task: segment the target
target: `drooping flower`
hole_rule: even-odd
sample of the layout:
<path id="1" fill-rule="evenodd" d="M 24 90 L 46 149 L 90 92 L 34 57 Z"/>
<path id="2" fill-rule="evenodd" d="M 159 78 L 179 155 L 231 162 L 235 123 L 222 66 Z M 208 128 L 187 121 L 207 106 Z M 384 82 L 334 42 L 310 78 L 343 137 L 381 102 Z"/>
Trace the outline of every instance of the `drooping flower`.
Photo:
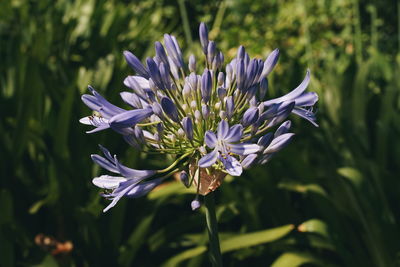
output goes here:
<path id="1" fill-rule="evenodd" d="M 123 84 L 131 90 L 120 93 L 122 99 L 130 108 L 120 108 L 110 103 L 90 86 L 91 95 L 82 95 L 82 101 L 95 113 L 81 119 L 81 123 L 95 126 L 88 133 L 96 132 L 110 128 L 120 134 L 129 145 L 147 152 L 172 155 L 176 160 L 163 170 L 139 170 L 131 169 L 123 165 L 105 149 L 101 146 L 104 156 L 92 155 L 94 162 L 118 176 L 102 175 L 93 179 L 93 184 L 107 191 L 102 195 L 112 201 L 105 210 L 111 209 L 122 197 L 138 197 L 146 194 L 168 177 L 180 171 L 180 179 L 185 186 L 197 186 L 197 194 L 206 194 L 216 189 L 221 183 L 224 175 L 240 176 L 244 170 L 257 163 L 262 164 L 266 163 L 292 140 L 294 133 L 289 133 L 291 123 L 286 118 L 292 113 L 306 119 L 316 126 L 316 118 L 312 110 L 319 97 L 313 92 L 305 92 L 311 78 L 308 70 L 302 83 L 292 91 L 281 97 L 265 100 L 268 90 L 268 77 L 277 63 L 280 51 L 276 49 L 265 59 L 251 59 L 243 46 L 238 47 L 237 56 L 224 66 L 224 56 L 213 40 L 209 40 L 208 29 L 202 22 L 199 29 L 201 47 L 204 54 L 204 67 L 199 67 L 202 60 L 191 55 L 186 63 L 177 40 L 173 35 L 164 34 L 164 43 L 155 42 L 155 56 L 147 58 L 144 65 L 132 52 L 124 51 L 125 60 L 136 74 L 126 77 Z M 193 210 L 201 206 L 197 195 L 191 206 Z"/>

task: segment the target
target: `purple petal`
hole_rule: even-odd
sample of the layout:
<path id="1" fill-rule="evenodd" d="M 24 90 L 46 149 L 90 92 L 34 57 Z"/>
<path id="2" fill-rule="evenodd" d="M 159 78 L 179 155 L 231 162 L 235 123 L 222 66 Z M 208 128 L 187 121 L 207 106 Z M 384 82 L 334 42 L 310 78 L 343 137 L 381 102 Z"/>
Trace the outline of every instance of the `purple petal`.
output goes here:
<path id="1" fill-rule="evenodd" d="M 119 172 L 115 166 L 114 161 L 111 162 L 105 158 L 100 156 L 96 154 L 92 154 L 94 155 L 91 155 L 92 160 L 97 164 L 103 168 L 111 172 L 118 173 L 120 173 Z"/>
<path id="2" fill-rule="evenodd" d="M 229 155 L 226 155 L 226 157 L 220 157 L 220 160 L 223 164 L 225 168 L 225 169 L 230 175 L 235 176 L 239 176 L 241 175 L 243 170 L 241 165 L 237 159 Z"/>
<path id="3" fill-rule="evenodd" d="M 228 135 L 229 131 L 229 126 L 227 121 L 222 119 L 218 126 L 217 133 L 218 140 L 224 140 L 227 135 Z"/>
<path id="4" fill-rule="evenodd" d="M 119 184 L 117 188 L 110 194 L 105 196 L 112 199 L 112 201 L 104 210 L 103 208 L 103 212 L 106 212 L 117 204 L 117 202 L 131 190 L 137 185 L 131 181 L 128 180 Z"/>
<path id="5" fill-rule="evenodd" d="M 263 70 L 261 76 L 261 77 L 265 77 L 266 76 L 272 71 L 276 64 L 279 58 L 279 49 L 276 49 L 270 53 L 266 60 L 264 64 Z"/>
<path id="6" fill-rule="evenodd" d="M 236 76 L 237 88 L 242 91 L 246 88 L 244 88 L 245 76 L 245 64 L 243 59 L 239 59 L 236 66 Z"/>
<path id="7" fill-rule="evenodd" d="M 234 100 L 233 96 L 228 96 L 226 99 L 226 103 L 225 101 L 226 107 L 226 114 L 228 119 L 230 119 L 232 117 L 234 109 Z"/>
<path id="8" fill-rule="evenodd" d="M 210 100 L 212 88 L 212 80 L 210 70 L 209 72 L 206 68 L 202 76 L 201 83 L 201 95 L 204 102 L 206 103 Z"/>
<path id="9" fill-rule="evenodd" d="M 199 29 L 199 33 L 200 41 L 204 54 L 208 55 L 207 54 L 208 42 L 209 42 L 208 37 L 208 30 L 206 24 L 202 22 L 200 25 Z"/>
<path id="10" fill-rule="evenodd" d="M 243 126 L 240 124 L 235 124 L 237 125 L 233 125 L 229 130 L 229 132 L 227 135 L 224 140 L 229 143 L 231 143 L 238 142 L 241 138 L 243 134 Z"/>
<path id="11" fill-rule="evenodd" d="M 206 168 L 212 166 L 216 161 L 218 157 L 218 152 L 215 148 L 213 151 L 207 154 L 200 159 L 198 163 L 199 167 L 204 168 Z"/>
<path id="12" fill-rule="evenodd" d="M 263 154 L 267 154 L 274 153 L 280 150 L 286 146 L 290 141 L 294 135 L 294 133 L 287 133 L 282 135 L 281 135 L 273 139 L 271 143 L 263 152 Z"/>
<path id="13" fill-rule="evenodd" d="M 278 129 L 276 131 L 274 135 L 275 138 L 279 136 L 280 135 L 284 134 L 288 132 L 291 126 L 291 121 L 287 120 L 289 121 L 286 121 L 280 125 Z"/>
<path id="14" fill-rule="evenodd" d="M 296 88 L 287 94 L 281 97 L 269 100 L 264 102 L 265 107 L 266 106 L 269 106 L 273 104 L 280 103 L 286 101 L 292 101 L 294 100 L 302 94 L 306 89 L 309 83 L 310 79 L 310 72 L 308 69 L 305 77 L 301 84 Z"/>
<path id="15" fill-rule="evenodd" d="M 151 116 L 153 113 L 152 109 L 148 108 L 144 109 L 137 109 L 123 112 L 111 118 L 109 122 L 112 128 L 115 129 L 127 128 L 132 126 L 138 123 Z"/>
<path id="16" fill-rule="evenodd" d="M 136 94 L 129 92 L 121 92 L 120 95 L 123 101 L 127 104 L 136 109 L 140 109 L 143 108 L 142 103 L 140 99 Z"/>
<path id="17" fill-rule="evenodd" d="M 149 177 L 153 176 L 156 172 L 157 171 L 151 170 L 138 170 L 129 168 L 119 163 L 115 155 L 115 161 L 116 167 L 119 173 L 124 177 L 133 179 L 137 182 Z"/>
<path id="18" fill-rule="evenodd" d="M 164 111 L 173 121 L 178 122 L 179 122 L 178 113 L 177 109 L 174 103 L 171 99 L 167 97 L 163 97 L 161 100 L 161 105 Z"/>
<path id="19" fill-rule="evenodd" d="M 243 126 L 246 127 L 256 122 L 259 116 L 259 111 L 257 107 L 252 107 L 248 109 L 247 109 L 243 116 L 242 121 Z"/>
<path id="20" fill-rule="evenodd" d="M 243 169 L 247 169 L 250 168 L 255 161 L 256 157 L 257 159 L 257 154 L 250 154 L 244 158 L 241 163 Z"/>
<path id="21" fill-rule="evenodd" d="M 214 149 L 217 144 L 217 138 L 213 131 L 208 131 L 205 133 L 205 137 L 204 139 L 205 143 L 209 148 Z"/>
<path id="22" fill-rule="evenodd" d="M 141 76 L 145 78 L 149 78 L 148 70 L 147 70 L 141 62 L 135 55 L 128 51 L 124 51 L 124 55 L 127 62 L 130 67 Z"/>
<path id="23" fill-rule="evenodd" d="M 313 106 L 318 100 L 318 95 L 314 92 L 307 92 L 305 93 L 304 93 L 295 99 L 296 105 L 297 106 Z"/>
<path id="24" fill-rule="evenodd" d="M 192 119 L 190 117 L 186 117 L 182 119 L 182 121 L 183 129 L 188 139 L 191 140 L 193 139 L 193 126 Z"/>
<path id="25" fill-rule="evenodd" d="M 155 49 L 156 55 L 164 64 L 168 64 L 168 59 L 163 46 L 159 41 L 156 41 L 155 44 Z"/>
<path id="26" fill-rule="evenodd" d="M 267 133 L 267 134 L 259 138 L 257 144 L 262 147 L 264 148 L 270 144 L 273 139 L 273 133 Z"/>
<path id="27" fill-rule="evenodd" d="M 109 161 L 114 162 L 114 158 L 109 151 L 109 150 L 104 147 L 105 146 L 99 145 L 99 147 L 101 150 L 103 154 Z"/>
<path id="28" fill-rule="evenodd" d="M 315 113 L 314 113 L 311 111 L 306 109 L 295 107 L 292 112 L 297 115 L 307 120 L 312 123 L 315 127 L 319 127 L 316 121 Z"/>
<path id="29" fill-rule="evenodd" d="M 118 187 L 120 183 L 127 181 L 127 179 L 123 177 L 118 177 L 106 175 L 102 175 L 102 176 L 94 178 L 92 181 L 92 183 L 96 186 L 100 188 L 107 189 L 114 189 Z"/>
<path id="30" fill-rule="evenodd" d="M 138 184 L 126 193 L 126 196 L 130 198 L 136 198 L 141 197 L 145 195 L 155 188 L 156 186 L 160 184 L 163 180 L 162 178 L 158 178 L 147 182 L 145 182 Z"/>
<path id="31" fill-rule="evenodd" d="M 256 144 L 250 144 L 241 143 L 237 144 L 229 144 L 230 151 L 238 155 L 246 155 L 256 153 L 260 150 L 260 146 Z"/>

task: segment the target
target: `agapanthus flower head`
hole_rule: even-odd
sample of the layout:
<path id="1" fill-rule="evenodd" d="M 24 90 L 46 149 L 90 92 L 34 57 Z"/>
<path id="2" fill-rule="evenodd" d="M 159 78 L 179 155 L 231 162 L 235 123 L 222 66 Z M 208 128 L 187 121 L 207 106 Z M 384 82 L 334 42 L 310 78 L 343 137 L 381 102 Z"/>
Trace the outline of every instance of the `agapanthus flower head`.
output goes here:
<path id="1" fill-rule="evenodd" d="M 138 197 L 146 194 L 168 177 L 178 172 L 180 179 L 185 186 L 196 186 L 198 194 L 205 195 L 219 186 L 226 175 L 240 176 L 244 170 L 257 163 L 263 164 L 290 142 L 294 134 L 289 132 L 291 124 L 286 118 L 292 113 L 304 118 L 317 127 L 316 120 L 312 108 L 319 98 L 315 92 L 305 92 L 310 80 L 309 70 L 298 87 L 281 97 L 265 100 L 268 90 L 268 76 L 276 65 L 280 51 L 276 49 L 265 59 L 251 59 L 243 46 L 239 47 L 236 57 L 224 66 L 224 55 L 218 49 L 215 41 L 209 40 L 207 26 L 202 22 L 199 31 L 202 50 L 205 56 L 201 59 L 196 59 L 194 55 L 190 56 L 186 64 L 176 38 L 168 34 L 164 34 L 164 43 L 155 42 L 155 57 L 146 59 L 145 65 L 131 52 L 125 51 L 124 56 L 129 66 L 134 70 L 135 74 L 126 78 L 123 82 L 129 90 L 121 93 L 122 100 L 128 105 L 129 109 L 120 108 L 110 103 L 90 86 L 91 95 L 82 95 L 82 101 L 93 110 L 93 115 L 80 119 L 81 123 L 95 126 L 88 134 L 110 128 L 120 134 L 128 144 L 145 152 L 172 155 L 176 159 L 163 170 L 134 170 L 123 165 L 102 146 L 104 157 L 97 155 L 91 156 L 95 163 L 118 176 L 104 175 L 94 178 L 93 184 L 108 191 L 103 196 L 113 201 L 104 211 L 112 207 L 123 197 Z M 197 195 L 191 206 L 193 210 L 201 206 Z M 203 68 L 199 65 L 204 62 Z"/>

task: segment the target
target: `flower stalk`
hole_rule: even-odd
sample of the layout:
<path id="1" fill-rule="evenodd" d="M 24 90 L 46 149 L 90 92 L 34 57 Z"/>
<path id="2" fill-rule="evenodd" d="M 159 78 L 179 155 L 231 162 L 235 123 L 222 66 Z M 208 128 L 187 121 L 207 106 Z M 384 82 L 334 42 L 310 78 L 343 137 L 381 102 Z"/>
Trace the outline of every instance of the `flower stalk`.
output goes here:
<path id="1" fill-rule="evenodd" d="M 214 192 L 211 192 L 204 197 L 204 204 L 206 211 L 206 216 L 207 228 L 209 239 L 209 254 L 211 263 L 213 267 L 222 267 L 222 260 L 219 241 L 218 233 L 217 220 L 216 216 L 215 207 Z"/>

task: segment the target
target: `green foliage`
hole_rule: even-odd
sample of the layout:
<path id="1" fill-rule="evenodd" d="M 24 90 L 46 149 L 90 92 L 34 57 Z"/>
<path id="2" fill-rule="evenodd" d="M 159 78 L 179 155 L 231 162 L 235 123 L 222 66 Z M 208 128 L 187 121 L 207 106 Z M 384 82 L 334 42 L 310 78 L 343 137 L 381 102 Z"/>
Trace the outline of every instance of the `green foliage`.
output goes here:
<path id="1" fill-rule="evenodd" d="M 399 264 L 400 246 L 400 186 L 399 173 L 400 135 L 399 8 L 389 1 L 325 0 L 219 1 L 115 1 L 81 0 L 35 1 L 0 0 L 0 163 L 0 266 L 208 266 L 204 211 L 192 212 L 189 206 L 195 192 L 174 181 L 163 185 L 145 198 L 122 201 L 105 215 L 102 210 L 106 203 L 91 184 L 91 178 L 102 171 L 91 163 L 89 155 L 98 152 L 97 143 L 103 144 L 126 161 L 127 165 L 138 168 L 164 166 L 156 157 L 148 158 L 127 146 L 117 135 L 110 132 L 88 136 L 78 120 L 90 112 L 79 100 L 89 83 L 117 104 L 121 104 L 118 95 L 123 88 L 122 80 L 130 71 L 123 59 L 122 50 L 131 50 L 143 59 L 154 54 L 152 44 L 166 32 L 174 33 L 186 52 L 201 53 L 196 30 L 200 21 L 205 21 L 211 29 L 210 35 L 230 60 L 241 43 L 252 56 L 264 57 L 277 46 L 281 50 L 280 63 L 270 77 L 270 97 L 287 92 L 301 81 L 307 67 L 313 72 L 310 90 L 319 93 L 318 119 L 320 126 L 317 130 L 293 117 L 298 136 L 292 144 L 265 166 L 254 168 L 238 178 L 227 177 L 217 193 L 217 210 L 223 259 L 226 266 L 395 266 Z M 53 255 L 35 244 L 34 239 L 40 232 L 62 241 L 69 240 L 74 244 L 73 250 L 65 255 Z"/>

